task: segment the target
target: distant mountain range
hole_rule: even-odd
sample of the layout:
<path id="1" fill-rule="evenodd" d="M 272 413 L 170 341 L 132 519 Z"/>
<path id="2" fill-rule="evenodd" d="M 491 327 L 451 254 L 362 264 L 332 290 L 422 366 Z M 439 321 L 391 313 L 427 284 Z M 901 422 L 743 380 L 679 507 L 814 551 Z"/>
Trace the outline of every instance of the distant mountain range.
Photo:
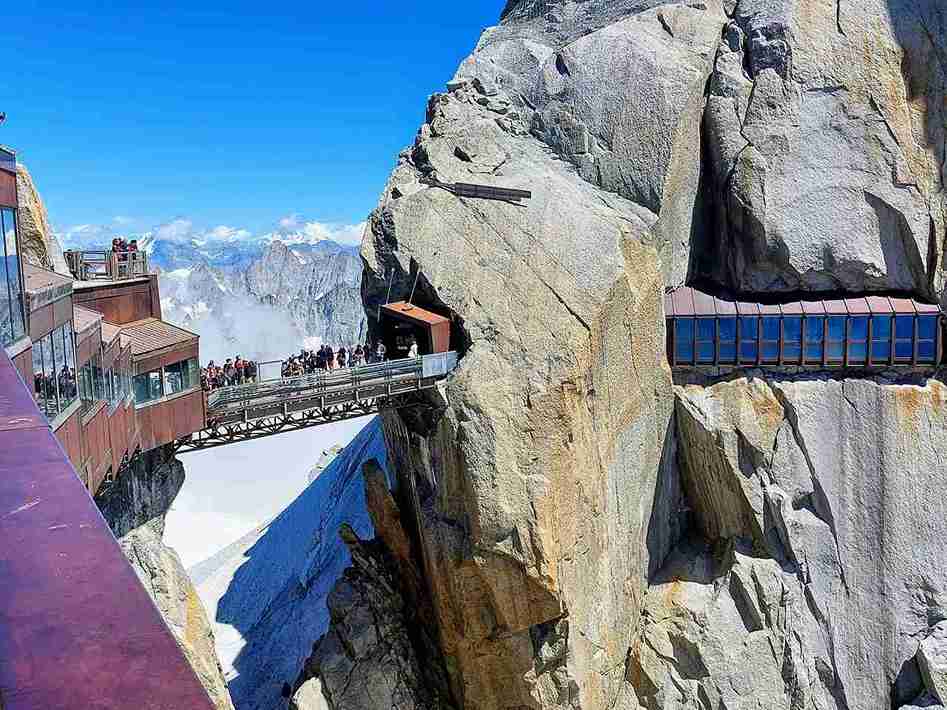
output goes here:
<path id="1" fill-rule="evenodd" d="M 164 318 L 200 335 L 203 362 L 239 355 L 259 360 L 280 359 L 293 352 L 325 342 L 349 345 L 364 339 L 367 331 L 360 295 L 361 261 L 356 246 L 342 244 L 306 229 L 281 228 L 262 235 L 221 227 L 206 233 L 191 233 L 189 221 L 180 220 L 137 234 L 123 233 L 111 227 L 90 226 L 78 227 L 59 235 L 65 249 L 108 248 L 115 236 L 138 239 L 139 248 L 149 253 L 151 267 L 158 272 Z"/>

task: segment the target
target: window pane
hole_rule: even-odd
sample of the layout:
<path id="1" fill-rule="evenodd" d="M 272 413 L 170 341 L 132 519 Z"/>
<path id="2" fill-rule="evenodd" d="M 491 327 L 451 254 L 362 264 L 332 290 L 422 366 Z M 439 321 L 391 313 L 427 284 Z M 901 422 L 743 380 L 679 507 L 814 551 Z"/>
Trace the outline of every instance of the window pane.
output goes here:
<path id="1" fill-rule="evenodd" d="M 835 361 L 842 361 L 844 358 L 844 342 L 840 342 L 830 341 L 827 346 L 827 359 Z"/>
<path id="2" fill-rule="evenodd" d="M 814 343 L 810 341 L 805 344 L 805 357 L 807 362 L 812 363 L 821 363 L 823 351 L 823 346 L 821 342 Z"/>
<path id="3" fill-rule="evenodd" d="M 823 339 L 824 318 L 817 317 L 815 318 L 807 318 L 805 328 L 806 336 L 806 340 L 812 342 L 821 342 Z"/>
<path id="4" fill-rule="evenodd" d="M 57 374 L 54 357 L 52 332 L 43 337 L 40 343 L 43 355 L 43 370 L 47 388 L 46 394 L 47 414 L 52 418 L 58 414 L 58 389 Z"/>
<path id="5" fill-rule="evenodd" d="M 134 377 L 134 390 L 136 403 L 140 404 L 158 399 L 162 397 L 162 380 L 160 371 L 154 371 L 146 373 L 140 374 Z"/>
<path id="6" fill-rule="evenodd" d="M 709 342 L 701 342 L 697 344 L 698 352 L 698 361 L 702 363 L 712 363 L 715 359 L 715 343 L 711 341 Z"/>
<path id="7" fill-rule="evenodd" d="M 78 395 L 76 380 L 75 353 L 72 326 L 68 321 L 60 330 L 63 342 L 63 361 L 59 368 L 59 383 L 62 406 L 65 407 L 75 401 Z"/>
<path id="8" fill-rule="evenodd" d="M 770 363 L 778 362 L 779 346 L 778 342 L 770 342 L 764 341 L 762 345 L 762 361 Z"/>
<path id="9" fill-rule="evenodd" d="M 47 401 L 47 384 L 45 378 L 43 365 L 42 350 L 40 343 L 35 343 L 32 349 L 32 358 L 34 385 L 34 396 L 40 409 L 45 413 L 47 410 L 46 399 Z"/>
<path id="10" fill-rule="evenodd" d="M 842 317 L 828 317 L 828 334 L 829 340 L 841 341 L 845 341 L 845 325 L 846 319 L 843 315 Z"/>
<path id="11" fill-rule="evenodd" d="M 5 221 L 8 217 L 10 210 L 2 209 L 0 213 L 0 236 L 5 237 L 0 240 L 0 348 L 11 344 L 14 340 L 12 289 L 8 275 L 9 269 L 9 262 L 5 250 L 5 238 L 6 230 Z"/>
<path id="12" fill-rule="evenodd" d="M 936 338 L 937 320 L 937 316 L 918 316 L 918 338 L 922 340 L 933 340 Z"/>
<path id="13" fill-rule="evenodd" d="M 697 320 L 697 340 L 713 340 L 715 337 L 715 319 L 703 318 Z"/>
<path id="14" fill-rule="evenodd" d="M 79 371 L 79 394 L 83 404 L 83 409 L 86 410 L 92 405 L 94 398 L 92 379 L 92 367 L 90 362 L 86 362 Z"/>
<path id="15" fill-rule="evenodd" d="M 911 360 L 913 357 L 913 340 L 898 340 L 896 343 L 896 348 L 895 350 L 896 358 L 906 360 Z"/>
<path id="16" fill-rule="evenodd" d="M 889 316 L 872 316 L 872 340 L 885 340 L 891 338 L 892 327 L 892 318 Z"/>
<path id="17" fill-rule="evenodd" d="M 930 363 L 934 361 L 936 354 L 936 350 L 934 341 L 918 341 L 918 360 L 921 362 Z"/>
<path id="18" fill-rule="evenodd" d="M 890 341 L 880 341 L 874 340 L 872 344 L 871 350 L 873 362 L 878 363 L 886 362 L 890 359 L 891 349 Z"/>
<path id="19" fill-rule="evenodd" d="M 175 394 L 182 391 L 186 388 L 184 377 L 186 370 L 186 362 L 179 362 L 165 367 L 165 390 L 168 395 Z"/>
<path id="20" fill-rule="evenodd" d="M 849 340 L 863 340 L 867 339 L 868 323 L 868 318 L 860 316 L 858 317 L 850 318 L 849 331 Z"/>
<path id="21" fill-rule="evenodd" d="M 742 362 L 748 362 L 755 363 L 757 355 L 757 343 L 754 341 L 747 341 L 743 340 L 740 345 L 740 357 Z"/>
<path id="22" fill-rule="evenodd" d="M 762 317 L 763 340 L 778 340 L 780 336 L 780 329 L 779 324 L 781 320 L 777 317 Z"/>
<path id="23" fill-rule="evenodd" d="M 783 319 L 784 336 L 784 340 L 788 342 L 792 342 L 796 343 L 801 342 L 801 318 L 797 317 L 788 317 Z"/>
<path id="24" fill-rule="evenodd" d="M 796 343 L 790 342 L 785 342 L 783 349 L 783 361 L 788 364 L 795 364 L 800 361 L 801 353 L 801 346 L 797 341 Z"/>
<path id="25" fill-rule="evenodd" d="M 757 338 L 759 319 L 754 317 L 740 317 L 741 340 L 751 339 L 755 340 Z"/>
<path id="26" fill-rule="evenodd" d="M 691 319 L 677 319 L 675 322 L 675 353 L 676 361 L 682 363 L 692 363 L 694 359 L 694 347 L 693 343 L 694 329 L 694 321 Z"/>
<path id="27" fill-rule="evenodd" d="M 895 316 L 895 326 L 896 338 L 901 339 L 913 339 L 914 316 Z"/>
<path id="28" fill-rule="evenodd" d="M 734 342 L 736 338 L 736 318 L 722 318 L 718 320 L 718 336 L 721 341 L 730 342 Z"/>
<path id="29" fill-rule="evenodd" d="M 735 363 L 736 357 L 736 346 L 735 342 L 725 343 L 721 342 L 719 349 L 720 350 L 719 357 L 719 362 L 730 364 Z"/>
<path id="30" fill-rule="evenodd" d="M 848 352 L 849 363 L 854 364 L 863 364 L 867 362 L 867 344 L 863 342 L 859 343 L 854 342 L 850 342 Z"/>
<path id="31" fill-rule="evenodd" d="M 93 395 L 94 399 L 99 400 L 105 399 L 104 376 L 102 365 L 102 360 L 101 353 L 96 352 L 90 360 Z"/>
<path id="32" fill-rule="evenodd" d="M 11 296 L 13 340 L 17 340 L 25 335 L 24 307 L 23 300 L 22 285 L 20 279 L 16 234 L 15 212 L 11 210 L 3 210 L 2 218 L 4 238 L 6 246 L 7 275 Z"/>

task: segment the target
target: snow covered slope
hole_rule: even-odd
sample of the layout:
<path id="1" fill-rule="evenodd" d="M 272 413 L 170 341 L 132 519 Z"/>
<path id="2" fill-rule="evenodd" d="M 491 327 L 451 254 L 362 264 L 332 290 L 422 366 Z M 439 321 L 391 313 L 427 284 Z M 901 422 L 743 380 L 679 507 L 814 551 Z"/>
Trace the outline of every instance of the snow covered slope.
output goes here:
<path id="1" fill-rule="evenodd" d="M 282 692 L 284 683 L 292 683 L 315 642 L 328 628 L 327 596 L 338 577 L 350 563 L 349 553 L 337 535 L 340 524 L 346 522 L 365 540 L 375 535 L 365 505 L 361 464 L 374 457 L 388 471 L 380 420 L 372 420 L 303 493 L 276 518 L 188 571 L 213 621 L 218 650 L 235 706 L 240 710 L 281 710 L 286 707 Z"/>

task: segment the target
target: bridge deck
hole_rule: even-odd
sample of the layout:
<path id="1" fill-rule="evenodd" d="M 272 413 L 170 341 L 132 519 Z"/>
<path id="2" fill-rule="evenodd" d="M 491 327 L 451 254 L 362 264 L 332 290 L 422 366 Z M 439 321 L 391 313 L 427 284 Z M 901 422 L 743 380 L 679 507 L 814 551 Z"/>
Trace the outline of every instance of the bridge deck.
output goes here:
<path id="1" fill-rule="evenodd" d="M 450 352 L 307 375 L 223 388 L 211 392 L 207 401 L 207 428 L 179 441 L 177 450 L 184 451 L 208 448 L 375 413 L 383 409 L 403 406 L 407 395 L 432 388 L 457 366 L 457 353 Z"/>

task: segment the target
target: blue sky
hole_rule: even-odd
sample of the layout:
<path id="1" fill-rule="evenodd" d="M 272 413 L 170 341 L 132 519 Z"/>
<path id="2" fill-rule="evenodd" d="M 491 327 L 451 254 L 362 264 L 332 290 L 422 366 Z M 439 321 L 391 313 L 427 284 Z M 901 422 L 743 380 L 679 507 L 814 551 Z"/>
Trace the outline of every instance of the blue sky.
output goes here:
<path id="1" fill-rule="evenodd" d="M 482 29 L 496 22 L 505 0 L 446 3 L 441 0 L 382 1 L 355 3 L 233 2 L 8 3 L 0 29 L 4 77 L 0 108 L 9 118 L 0 129 L 0 142 L 14 147 L 32 172 L 56 226 L 111 223 L 117 216 L 127 229 L 143 228 L 184 216 L 203 229 L 222 224 L 263 232 L 283 216 L 297 213 L 321 222 L 351 224 L 361 221 L 374 204 L 401 148 L 409 144 L 423 119 L 426 96 L 442 89 L 462 59 L 472 50 Z"/>

